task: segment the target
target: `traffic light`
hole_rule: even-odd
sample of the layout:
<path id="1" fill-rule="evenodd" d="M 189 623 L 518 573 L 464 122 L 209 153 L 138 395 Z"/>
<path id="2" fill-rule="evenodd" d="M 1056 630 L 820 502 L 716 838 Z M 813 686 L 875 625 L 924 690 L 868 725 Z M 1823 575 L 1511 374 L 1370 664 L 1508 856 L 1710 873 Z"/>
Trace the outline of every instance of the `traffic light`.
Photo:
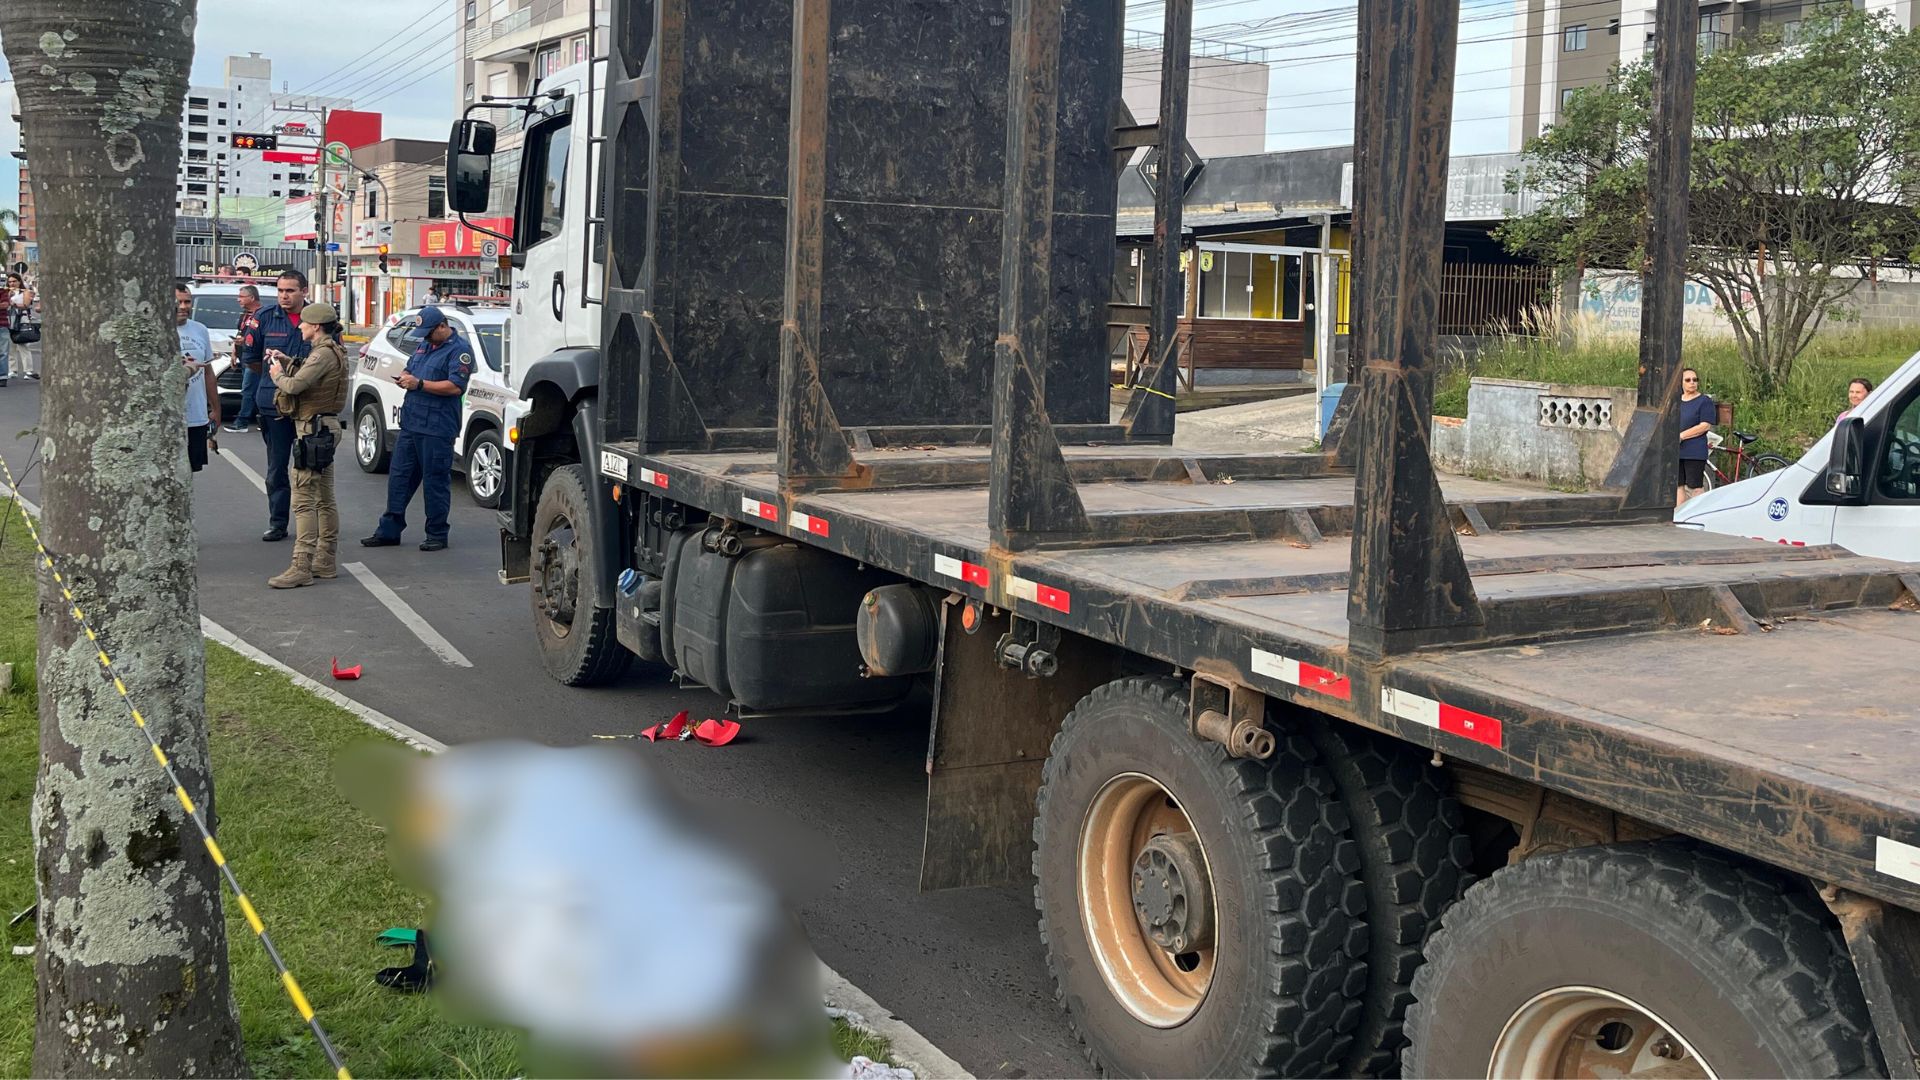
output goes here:
<path id="1" fill-rule="evenodd" d="M 382 275 L 389 273 L 389 261 L 390 245 L 381 243 L 378 247 L 379 259 L 379 270 Z"/>
<path id="2" fill-rule="evenodd" d="M 278 151 L 278 135 L 269 133 L 236 133 L 231 136 L 231 145 L 234 150 L 265 151 Z"/>

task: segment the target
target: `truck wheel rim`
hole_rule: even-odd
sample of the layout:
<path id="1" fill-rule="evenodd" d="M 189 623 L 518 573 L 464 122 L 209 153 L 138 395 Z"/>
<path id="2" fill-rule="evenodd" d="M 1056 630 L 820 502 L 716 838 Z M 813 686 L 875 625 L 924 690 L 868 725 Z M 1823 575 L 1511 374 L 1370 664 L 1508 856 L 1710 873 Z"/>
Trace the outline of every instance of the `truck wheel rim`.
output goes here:
<path id="1" fill-rule="evenodd" d="M 475 492 L 483 498 L 491 498 L 498 490 L 502 476 L 502 464 L 499 451 L 490 442 L 482 441 L 474 450 L 470 471 Z"/>
<path id="2" fill-rule="evenodd" d="M 371 463 L 377 455 L 379 439 L 378 423 L 373 416 L 362 414 L 356 429 L 357 447 L 360 459 L 364 463 Z"/>
<path id="3" fill-rule="evenodd" d="M 556 518 L 535 551 L 532 575 L 536 608 L 545 619 L 552 634 L 561 640 L 569 636 L 575 616 L 578 595 L 578 557 L 574 530 L 566 517 Z"/>
<path id="4" fill-rule="evenodd" d="M 1130 772 L 1111 779 L 1094 798 L 1082 827 L 1078 851 L 1078 881 L 1082 924 L 1097 967 L 1116 1000 L 1138 1020 L 1155 1028 L 1173 1028 L 1192 1018 L 1204 1001 L 1216 968 L 1215 911 L 1210 871 L 1191 822 L 1164 785 L 1147 776 Z M 1177 940 L 1186 947 L 1177 949 L 1162 944 Z"/>
<path id="5" fill-rule="evenodd" d="M 1544 992 L 1524 1004 L 1507 1023 L 1496 1044 L 1489 1069 L 1489 1078 L 1524 1078 L 1659 1077 L 1668 1080 L 1717 1077 L 1708 1064 L 1684 1037 L 1649 1009 L 1617 993 L 1592 987 L 1570 986 Z"/>

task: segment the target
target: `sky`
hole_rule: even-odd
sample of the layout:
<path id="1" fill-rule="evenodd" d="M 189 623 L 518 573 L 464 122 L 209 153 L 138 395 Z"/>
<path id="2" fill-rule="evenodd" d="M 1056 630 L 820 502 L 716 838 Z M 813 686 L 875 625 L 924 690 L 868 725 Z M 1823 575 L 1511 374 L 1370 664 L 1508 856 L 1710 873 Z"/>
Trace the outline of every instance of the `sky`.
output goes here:
<path id="1" fill-rule="evenodd" d="M 282 18 L 256 0 L 200 0 L 192 84 L 221 85 L 225 57 L 257 51 L 273 61 L 274 91 L 319 92 L 355 98 L 356 107 L 384 113 L 384 136 L 442 141 L 446 138 L 454 110 L 453 35 L 458 0 L 331 0 Z M 10 155 L 20 144 L 10 113 L 0 116 L 0 207 L 17 204 L 17 164 Z M 323 9 L 330 24 L 341 30 L 318 35 L 289 32 Z M 0 56 L 0 80 L 11 78 Z M 329 79 L 365 60 L 363 68 Z M 312 47 L 323 40 L 327 48 Z"/>
<path id="2" fill-rule="evenodd" d="M 220 85 L 224 57 L 258 51 L 274 61 L 274 88 L 355 97 L 357 107 L 383 112 L 387 137 L 444 140 L 454 109 L 453 30 L 463 0 L 330 0 L 319 8 L 341 32 L 310 36 L 286 32 L 288 24 L 255 0 L 200 0 L 193 84 Z M 1267 145 L 1270 150 L 1345 144 L 1351 140 L 1354 30 L 1352 0 L 1195 0 L 1195 36 L 1265 46 L 1271 66 Z M 1507 150 L 1513 0 L 1463 0 L 1453 143 L 1456 155 Z M 19 140 L 8 110 L 0 109 L 0 207 L 17 202 L 16 164 L 11 155 Z M 1129 27 L 1157 32 L 1163 13 L 1155 0 L 1126 0 Z M 317 39 L 330 43 L 326 49 L 303 48 Z M 0 81 L 9 78 L 0 57 Z"/>

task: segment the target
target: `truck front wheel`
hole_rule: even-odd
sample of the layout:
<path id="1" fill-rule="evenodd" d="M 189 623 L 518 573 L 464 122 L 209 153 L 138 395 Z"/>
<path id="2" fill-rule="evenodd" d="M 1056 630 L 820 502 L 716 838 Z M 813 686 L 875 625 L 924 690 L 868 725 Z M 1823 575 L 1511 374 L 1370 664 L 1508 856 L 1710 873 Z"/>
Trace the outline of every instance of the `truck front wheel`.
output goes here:
<path id="1" fill-rule="evenodd" d="M 1082 699 L 1064 722 L 1045 764 L 1035 827 L 1036 903 L 1059 998 L 1096 1063 L 1112 1076 L 1325 1075 L 1338 1065 L 1349 1048 L 1366 982 L 1364 902 L 1345 810 L 1307 740 L 1286 734 L 1268 763 L 1232 758 L 1223 747 L 1189 733 L 1185 690 L 1167 679 L 1132 678 L 1105 685 Z"/>
<path id="2" fill-rule="evenodd" d="M 1748 1076 L 1826 1077 L 1884 1075 L 1865 1004 L 1838 931 L 1820 904 L 1792 882 L 1755 872 L 1715 853 L 1674 844 L 1652 843 L 1582 849 L 1537 857 L 1501 870 L 1471 889 L 1444 916 L 1414 983 L 1404 1076 L 1568 1077 L 1603 1076 L 1715 1077 Z"/>
<path id="3" fill-rule="evenodd" d="M 624 672 L 632 656 L 616 640 L 613 608 L 599 604 L 607 584 L 596 581 L 594 542 L 584 469 L 577 464 L 554 469 L 543 485 L 533 520 L 531 574 L 532 613 L 543 662 L 552 676 L 567 686 L 588 686 L 609 682 Z"/>

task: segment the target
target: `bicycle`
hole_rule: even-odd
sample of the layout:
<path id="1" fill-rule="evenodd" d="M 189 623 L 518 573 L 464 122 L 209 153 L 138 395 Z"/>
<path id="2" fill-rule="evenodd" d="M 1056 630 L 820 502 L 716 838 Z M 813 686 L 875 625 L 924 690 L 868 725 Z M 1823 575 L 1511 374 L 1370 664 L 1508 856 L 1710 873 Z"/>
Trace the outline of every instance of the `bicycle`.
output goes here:
<path id="1" fill-rule="evenodd" d="M 1735 430 L 1734 435 L 1737 444 L 1730 448 L 1725 444 L 1726 440 L 1714 431 L 1708 431 L 1709 457 L 1704 476 L 1704 490 L 1711 490 L 1719 486 L 1735 483 L 1742 479 L 1776 471 L 1790 465 L 1789 460 L 1780 455 L 1771 453 L 1748 455 L 1748 447 L 1759 437 L 1755 434 Z M 1730 459 L 1730 472 L 1721 468 L 1720 460 Z"/>

